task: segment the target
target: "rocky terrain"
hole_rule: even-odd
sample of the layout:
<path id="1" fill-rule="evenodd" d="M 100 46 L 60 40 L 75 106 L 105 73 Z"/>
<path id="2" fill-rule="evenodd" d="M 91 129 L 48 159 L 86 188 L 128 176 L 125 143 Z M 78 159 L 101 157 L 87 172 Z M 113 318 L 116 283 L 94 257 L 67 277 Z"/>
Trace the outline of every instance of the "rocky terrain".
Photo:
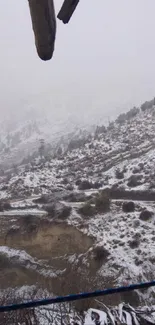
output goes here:
<path id="1" fill-rule="evenodd" d="M 154 138 L 155 132 L 155 107 L 154 100 L 145 103 L 139 108 L 134 108 L 125 114 L 121 114 L 115 121 L 107 126 L 99 126 L 92 130 L 79 132 L 71 138 L 64 142 L 60 141 L 56 151 L 47 155 L 42 151 L 37 157 L 33 156 L 29 162 L 22 162 L 14 168 L 5 167 L 0 177 L 0 216 L 1 220 L 0 239 L 0 283 L 3 290 L 10 288 L 16 292 L 23 286 L 41 288 L 44 292 L 48 289 L 48 294 L 66 294 L 79 291 L 83 291 L 153 280 L 155 272 L 155 146 Z M 151 289 L 119 295 L 85 304 L 77 308 L 89 311 L 85 316 L 85 325 L 98 324 L 115 324 L 116 318 L 124 324 L 149 324 L 132 315 L 132 307 L 145 309 L 148 305 L 153 311 L 154 305 L 155 290 Z M 101 308 L 100 323 L 91 315 Z M 108 320 L 111 314 L 111 308 L 118 305 L 123 307 L 116 308 L 112 319 Z M 149 322 L 155 324 L 154 316 L 149 316 Z M 5 271 L 6 281 L 2 280 Z M 119 309 L 124 308 L 124 315 Z M 152 311 L 149 315 L 154 315 Z"/>

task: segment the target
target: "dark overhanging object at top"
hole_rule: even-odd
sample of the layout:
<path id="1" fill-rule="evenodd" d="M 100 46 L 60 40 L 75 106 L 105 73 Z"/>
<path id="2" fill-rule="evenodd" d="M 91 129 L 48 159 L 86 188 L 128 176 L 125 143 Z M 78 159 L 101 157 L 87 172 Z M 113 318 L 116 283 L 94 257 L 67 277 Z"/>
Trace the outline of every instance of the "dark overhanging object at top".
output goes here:
<path id="1" fill-rule="evenodd" d="M 64 2 L 61 8 L 61 9 L 58 14 L 57 17 L 59 19 L 65 24 L 67 24 L 68 23 L 76 8 L 79 2 L 79 0 L 64 0 Z"/>
<path id="2" fill-rule="evenodd" d="M 54 4 L 54 0 L 28 0 L 29 4 L 32 23 L 33 30 L 35 38 L 35 43 L 38 55 L 42 60 L 46 61 L 51 59 L 53 55 L 55 45 L 56 31 L 56 20 Z M 57 16 L 64 24 L 68 23 L 75 10 L 79 0 L 65 0 Z"/>
<path id="3" fill-rule="evenodd" d="M 54 4 L 53 0 L 28 0 L 29 4 L 32 23 L 33 30 L 35 38 L 35 43 L 38 55 L 43 61 L 49 60 L 52 58 L 54 50 L 56 33 L 56 20 L 55 13 Z"/>

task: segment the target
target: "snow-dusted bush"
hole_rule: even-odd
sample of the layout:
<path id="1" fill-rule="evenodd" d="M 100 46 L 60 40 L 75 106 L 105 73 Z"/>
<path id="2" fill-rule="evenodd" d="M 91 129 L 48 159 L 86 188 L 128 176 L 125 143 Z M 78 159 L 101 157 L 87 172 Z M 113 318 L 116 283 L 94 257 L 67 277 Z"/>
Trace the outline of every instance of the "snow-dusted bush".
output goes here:
<path id="1" fill-rule="evenodd" d="M 79 185 L 79 190 L 87 190 L 93 188 L 93 184 L 87 180 L 83 180 L 85 181 L 81 181 Z"/>
<path id="2" fill-rule="evenodd" d="M 153 215 L 152 211 L 150 211 L 146 209 L 144 210 L 140 213 L 140 219 L 144 221 L 145 221 L 149 220 L 152 216 Z"/>
<path id="3" fill-rule="evenodd" d="M 98 193 L 95 199 L 95 203 L 96 211 L 100 213 L 104 213 L 110 210 L 110 199 L 108 195 L 105 191 L 100 191 L 102 192 Z"/>
<path id="4" fill-rule="evenodd" d="M 88 198 L 85 194 L 84 192 L 78 192 L 80 193 L 76 192 L 72 192 L 68 194 L 63 198 L 67 201 L 70 202 L 84 202 L 88 200 Z"/>
<path id="5" fill-rule="evenodd" d="M 133 212 L 135 211 L 135 203 L 132 201 L 128 202 L 124 202 L 122 206 L 122 210 L 126 213 Z"/>
<path id="6" fill-rule="evenodd" d="M 130 248 L 134 249 L 138 247 L 140 244 L 140 242 L 138 238 L 137 238 L 135 239 L 134 239 L 130 241 L 129 240 L 129 244 Z"/>
<path id="7" fill-rule="evenodd" d="M 86 203 L 78 209 L 79 214 L 85 217 L 90 217 L 94 215 L 95 215 L 96 212 L 95 207 L 94 207 L 88 202 Z"/>
<path id="8" fill-rule="evenodd" d="M 50 216 L 54 217 L 55 213 L 55 204 L 51 203 L 46 205 L 45 204 L 44 208 L 48 213 Z"/>
<path id="9" fill-rule="evenodd" d="M 5 201 L 0 201 L 0 211 L 10 210 L 11 208 L 11 206 L 9 202 Z"/>
<path id="10" fill-rule="evenodd" d="M 133 176 L 132 174 L 128 180 L 127 186 L 128 185 L 130 187 L 135 187 L 141 184 L 140 179 L 141 181 L 142 176 L 141 175 L 137 175 L 134 174 Z"/>
<path id="11" fill-rule="evenodd" d="M 69 217 L 71 213 L 72 208 L 68 206 L 64 206 L 60 212 L 59 214 L 58 212 L 58 217 L 61 219 L 65 219 Z"/>
<path id="12" fill-rule="evenodd" d="M 123 179 L 124 177 L 124 172 L 119 170 L 118 167 L 115 172 L 115 175 L 117 179 Z"/>
<path id="13" fill-rule="evenodd" d="M 109 251 L 105 248 L 101 246 L 96 246 L 93 250 L 94 259 L 98 262 L 105 261 L 109 255 Z"/>
<path id="14" fill-rule="evenodd" d="M 53 218 L 65 219 L 69 217 L 71 212 L 72 208 L 63 204 L 59 202 L 55 202 L 57 203 L 50 203 L 44 206 L 45 210 L 49 213 L 47 214 Z"/>

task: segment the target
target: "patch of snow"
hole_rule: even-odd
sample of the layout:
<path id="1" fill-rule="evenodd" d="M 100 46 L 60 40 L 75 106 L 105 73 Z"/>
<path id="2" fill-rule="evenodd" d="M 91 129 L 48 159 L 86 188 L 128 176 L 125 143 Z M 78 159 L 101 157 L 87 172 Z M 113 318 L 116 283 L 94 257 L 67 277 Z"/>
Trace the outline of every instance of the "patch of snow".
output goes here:
<path id="1" fill-rule="evenodd" d="M 31 215 L 40 216 L 47 215 L 47 212 L 43 210 L 33 209 L 26 209 L 22 210 L 18 209 L 19 210 L 11 210 L 0 212 L 0 216 L 20 216 Z"/>

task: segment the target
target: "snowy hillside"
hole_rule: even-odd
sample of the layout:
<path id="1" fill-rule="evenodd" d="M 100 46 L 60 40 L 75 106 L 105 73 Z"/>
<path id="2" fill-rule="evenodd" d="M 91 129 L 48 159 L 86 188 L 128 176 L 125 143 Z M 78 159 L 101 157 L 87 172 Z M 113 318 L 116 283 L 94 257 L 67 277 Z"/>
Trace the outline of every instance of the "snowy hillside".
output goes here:
<path id="1" fill-rule="evenodd" d="M 43 139 L 46 145 L 46 152 L 49 154 L 53 153 L 53 151 L 61 142 L 61 145 L 65 145 L 71 137 L 78 137 L 80 133 L 87 130 L 91 133 L 92 128 L 91 124 L 83 122 L 73 113 L 68 114 L 63 112 L 62 117 L 59 112 L 59 108 L 55 107 L 56 112 L 52 110 L 50 111 L 50 107 L 40 109 L 33 107 L 28 108 L 24 108 L 20 113 L 16 114 L 9 115 L 8 119 L 1 122 L 0 127 L 0 152 L 1 156 L 0 160 L 0 164 L 3 169 L 12 165 L 21 163 L 25 158 L 38 155 L 38 151 L 40 144 L 40 140 Z"/>
<path id="2" fill-rule="evenodd" d="M 111 123 L 108 128 L 102 127 L 98 127 L 95 133 L 89 134 L 81 144 L 78 137 L 70 141 L 67 152 L 61 152 L 55 159 L 35 159 L 24 167 L 19 167 L 17 175 L 8 177 L 8 181 L 4 175 L 6 194 L 10 196 L 14 189 L 18 190 L 18 195 L 25 190 L 32 194 L 36 192 L 40 194 L 48 193 L 55 187 L 74 190 L 79 189 L 87 190 L 93 188 L 103 188 L 108 187 L 126 189 L 146 190 L 155 188 L 155 142 L 154 138 L 155 130 L 155 108 L 154 105 L 151 109 L 143 111 L 139 111 L 132 117 L 126 119 L 122 122 L 118 118 L 115 123 Z M 1 179 L 1 190 L 3 187 L 3 176 Z M 6 195 L 1 191 L 1 196 Z"/>
<path id="3" fill-rule="evenodd" d="M 155 272 L 155 145 L 154 137 L 155 133 L 155 107 L 154 102 L 150 105 L 146 104 L 140 109 L 135 108 L 120 116 L 106 127 L 100 125 L 90 132 L 85 131 L 79 132 L 77 137 L 73 135 L 65 144 L 59 143 L 60 148 L 53 157 L 42 155 L 12 170 L 7 170 L 0 176 L 0 216 L 1 220 L 0 243 L 0 258 L 5 258 L 1 272 L 6 272 L 8 286 L 21 287 L 25 278 L 25 285 L 39 285 L 45 290 L 45 281 L 50 280 L 47 287 L 57 294 L 61 294 L 62 288 L 64 294 L 83 291 L 153 280 Z M 104 306 L 99 314 L 102 322 L 96 323 L 92 317 L 92 311 L 96 312 L 96 302 L 92 301 L 92 305 L 87 306 L 88 312 L 85 316 L 85 325 L 96 324 L 108 324 L 107 315 L 112 315 L 110 309 L 105 311 L 105 305 L 116 306 L 124 306 L 128 303 L 134 307 L 138 306 L 145 309 L 148 303 L 153 309 L 155 292 L 153 287 L 148 290 L 138 291 L 101 301 Z M 124 316 L 119 316 L 120 324 L 148 324 L 133 318 L 132 310 L 128 307 L 131 311 L 124 309 Z M 116 307 L 114 316 L 118 316 L 119 312 Z M 155 320 L 150 316 L 149 321 L 155 324 Z M 18 281 L 15 276 L 14 272 L 19 272 Z M 74 280 L 76 275 L 79 284 Z M 4 282 L 1 287 L 6 289 Z M 117 324 L 114 320 L 110 324 Z"/>

